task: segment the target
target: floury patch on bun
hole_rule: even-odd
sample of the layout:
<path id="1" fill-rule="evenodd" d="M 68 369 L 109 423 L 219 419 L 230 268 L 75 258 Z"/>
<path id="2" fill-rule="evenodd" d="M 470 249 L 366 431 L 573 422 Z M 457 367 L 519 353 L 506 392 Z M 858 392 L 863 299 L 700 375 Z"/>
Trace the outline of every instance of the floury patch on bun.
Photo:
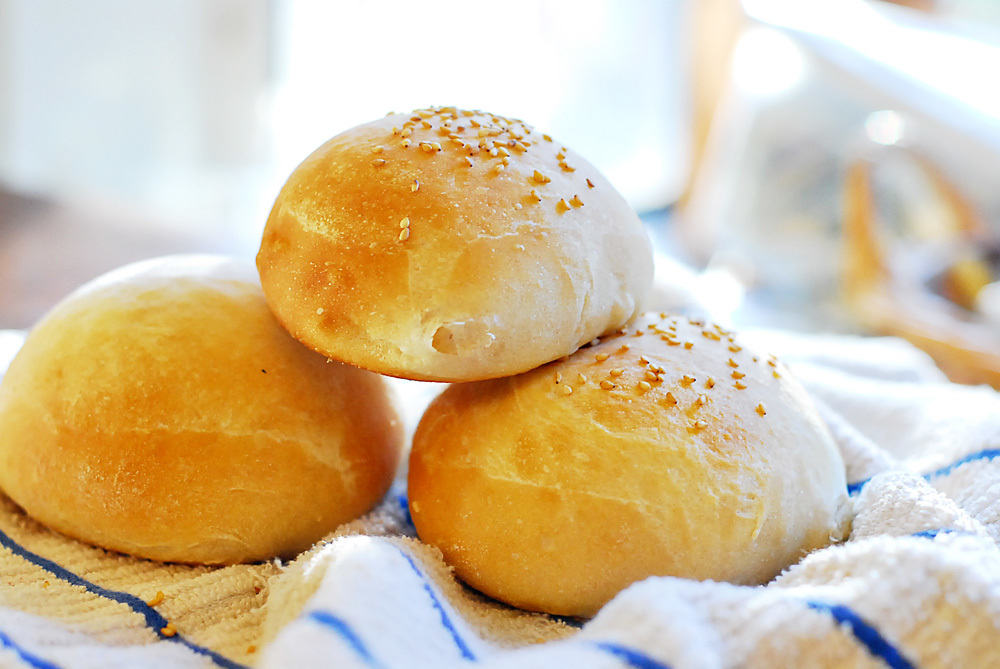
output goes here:
<path id="1" fill-rule="evenodd" d="M 284 326 L 298 339 L 323 355 L 385 374 L 418 380 L 463 381 L 494 378 L 523 372 L 570 353 L 594 337 L 617 329 L 636 314 L 652 283 L 653 261 L 650 243 L 638 217 L 612 185 L 585 158 L 523 122 L 480 111 L 441 107 L 396 114 L 350 129 L 323 144 L 294 171 L 276 199 L 256 261 L 268 303 Z"/>

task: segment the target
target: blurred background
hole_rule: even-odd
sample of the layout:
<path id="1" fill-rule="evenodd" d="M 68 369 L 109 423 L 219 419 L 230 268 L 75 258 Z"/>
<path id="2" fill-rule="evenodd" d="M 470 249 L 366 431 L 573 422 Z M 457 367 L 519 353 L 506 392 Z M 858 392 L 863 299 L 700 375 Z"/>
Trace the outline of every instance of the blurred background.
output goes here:
<path id="1" fill-rule="evenodd" d="M 272 201 L 294 166 L 331 135 L 389 112 L 440 104 L 481 108 L 524 119 L 576 149 L 597 165 L 642 214 L 659 249 L 657 309 L 691 305 L 728 324 L 901 335 L 919 344 L 957 380 L 1000 384 L 1000 90 L 1000 3 L 992 0 L 552 0 L 475 3 L 457 1 L 177 0 L 162 4 L 123 0 L 0 0 L 0 328 L 26 328 L 68 291 L 93 276 L 132 260 L 171 252 L 206 251 L 253 257 Z"/>

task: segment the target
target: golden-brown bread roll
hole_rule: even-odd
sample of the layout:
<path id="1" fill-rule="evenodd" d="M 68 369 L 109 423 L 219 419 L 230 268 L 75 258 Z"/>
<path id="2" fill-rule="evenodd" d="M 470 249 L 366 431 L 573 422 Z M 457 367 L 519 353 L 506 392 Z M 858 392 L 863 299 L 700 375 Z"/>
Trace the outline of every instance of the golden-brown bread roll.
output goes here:
<path id="1" fill-rule="evenodd" d="M 653 266 L 650 242 L 638 218 L 609 182 L 583 158 L 522 122 L 487 113 L 437 108 L 390 116 L 343 132 L 316 150 L 292 173 L 276 200 L 265 229 L 257 263 L 266 297 L 277 317 L 296 338 L 325 355 L 378 372 L 418 380 L 466 381 L 520 373 L 569 353 L 596 336 L 618 328 L 637 313 L 637 306 L 651 285 Z"/>
<path id="2" fill-rule="evenodd" d="M 608 338 L 565 359 L 516 377 L 450 386 L 426 411 L 415 435 L 409 470 L 409 506 L 420 539 L 437 546 L 462 579 L 486 594 L 522 608 L 566 615 L 590 616 L 626 585 L 654 574 L 755 584 L 767 581 L 808 551 L 825 545 L 840 534 L 847 506 L 844 466 L 839 453 L 804 392 L 778 361 L 744 348 L 733 334 L 713 326 L 670 316 L 633 332 Z"/>
<path id="3" fill-rule="evenodd" d="M 153 559 L 195 563 L 235 563 L 297 554 L 334 528 L 368 510 L 388 489 L 400 456 L 402 429 L 382 377 L 326 359 L 294 341 L 270 314 L 252 269 L 213 256 L 180 256 L 132 264 L 84 286 L 53 309 L 31 332 L 0 384 L 0 488 L 38 520 L 63 533 L 111 549 Z"/>

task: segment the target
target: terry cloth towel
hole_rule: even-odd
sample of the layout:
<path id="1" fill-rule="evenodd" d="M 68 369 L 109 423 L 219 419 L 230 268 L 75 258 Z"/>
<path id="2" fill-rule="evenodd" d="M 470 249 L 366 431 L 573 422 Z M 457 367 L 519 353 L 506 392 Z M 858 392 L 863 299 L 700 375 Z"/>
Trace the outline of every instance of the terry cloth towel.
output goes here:
<path id="1" fill-rule="evenodd" d="M 624 590 L 588 622 L 518 611 L 477 594 L 454 580 L 438 551 L 417 541 L 407 514 L 404 485 L 400 481 L 376 510 L 342 528 L 293 561 L 217 568 L 165 565 L 106 552 L 58 535 L 37 524 L 7 500 L 0 501 L 0 665 L 20 667 L 416 667 L 633 667 L 640 668 L 809 667 L 1000 668 L 1000 395 L 988 388 L 950 385 L 923 354 L 897 340 L 799 336 L 751 332 L 759 347 L 780 355 L 811 392 L 845 457 L 855 518 L 847 541 L 812 553 L 762 588 L 661 577 L 649 578 Z M 434 387 L 403 383 L 411 426 Z"/>

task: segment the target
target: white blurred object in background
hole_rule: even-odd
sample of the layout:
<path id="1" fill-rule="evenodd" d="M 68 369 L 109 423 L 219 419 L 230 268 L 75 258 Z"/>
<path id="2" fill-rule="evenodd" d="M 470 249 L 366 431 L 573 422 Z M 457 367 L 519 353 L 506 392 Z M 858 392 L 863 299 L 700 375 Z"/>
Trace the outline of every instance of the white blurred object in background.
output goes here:
<path id="1" fill-rule="evenodd" d="M 77 3 L 55 0 L 0 0 L 0 183 L 19 190 L 55 196 L 97 195 L 132 205 L 188 231 L 226 240 L 234 253 L 253 253 L 275 193 L 296 164 L 326 139 L 350 126 L 396 111 L 441 103 L 486 108 L 527 120 L 589 157 L 640 209 L 662 207 L 676 198 L 688 166 L 682 28 L 685 1 L 514 0 L 503 5 L 442 0 L 430 2 L 326 2 L 303 0 L 176 0 L 166 3 L 99 0 Z"/>

